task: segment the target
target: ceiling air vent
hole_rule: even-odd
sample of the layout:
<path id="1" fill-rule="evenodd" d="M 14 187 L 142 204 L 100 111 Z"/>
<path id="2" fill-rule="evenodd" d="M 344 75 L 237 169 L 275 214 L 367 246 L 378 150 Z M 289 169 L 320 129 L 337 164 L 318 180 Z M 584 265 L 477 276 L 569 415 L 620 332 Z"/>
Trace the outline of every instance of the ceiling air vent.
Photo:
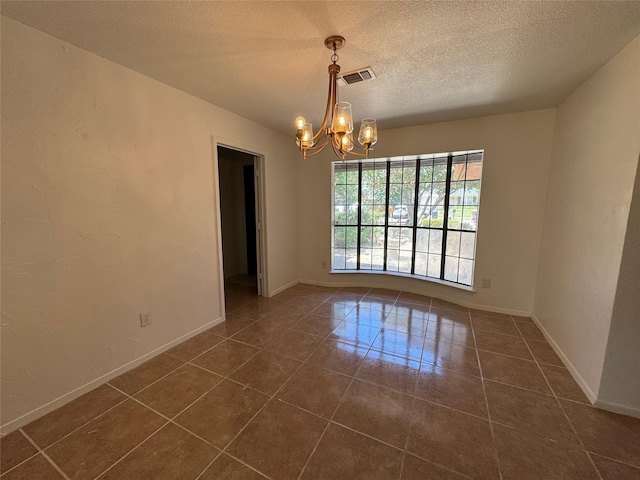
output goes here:
<path id="1" fill-rule="evenodd" d="M 337 83 L 341 86 L 349 85 L 354 83 L 361 82 L 367 80 L 375 79 L 377 77 L 370 66 L 356 71 L 346 73 L 342 75 L 338 76 Z"/>

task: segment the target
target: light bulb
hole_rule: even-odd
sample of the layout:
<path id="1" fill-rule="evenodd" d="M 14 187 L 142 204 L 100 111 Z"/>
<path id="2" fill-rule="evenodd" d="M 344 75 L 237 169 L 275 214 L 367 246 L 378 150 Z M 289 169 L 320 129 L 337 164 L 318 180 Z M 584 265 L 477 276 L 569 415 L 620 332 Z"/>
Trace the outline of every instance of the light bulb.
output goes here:
<path id="1" fill-rule="evenodd" d="M 303 129 L 305 123 L 305 119 L 301 116 L 300 116 L 296 118 L 295 123 L 297 127 L 298 131 L 299 130 Z"/>
<path id="2" fill-rule="evenodd" d="M 340 125 L 343 126 L 345 125 L 346 121 L 344 116 L 342 115 L 340 115 L 338 119 Z"/>
<path id="3" fill-rule="evenodd" d="M 371 127 L 367 127 L 365 130 L 365 139 L 369 142 L 372 136 L 372 131 Z"/>

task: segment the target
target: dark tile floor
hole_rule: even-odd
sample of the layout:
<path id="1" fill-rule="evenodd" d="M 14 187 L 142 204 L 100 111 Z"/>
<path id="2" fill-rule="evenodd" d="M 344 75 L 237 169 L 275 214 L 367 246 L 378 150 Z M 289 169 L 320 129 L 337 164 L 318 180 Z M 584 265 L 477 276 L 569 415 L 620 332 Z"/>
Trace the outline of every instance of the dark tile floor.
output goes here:
<path id="1" fill-rule="evenodd" d="M 0 440 L 2 480 L 29 479 L 337 479 L 425 480 L 436 479 L 580 479 L 623 480 L 640 479 L 640 420 L 593 409 L 531 319 L 471 310 L 428 297 L 380 289 L 356 288 L 337 289 L 297 285 L 271 299 L 257 298 L 248 286 L 227 286 L 227 321 L 193 338 Z"/>

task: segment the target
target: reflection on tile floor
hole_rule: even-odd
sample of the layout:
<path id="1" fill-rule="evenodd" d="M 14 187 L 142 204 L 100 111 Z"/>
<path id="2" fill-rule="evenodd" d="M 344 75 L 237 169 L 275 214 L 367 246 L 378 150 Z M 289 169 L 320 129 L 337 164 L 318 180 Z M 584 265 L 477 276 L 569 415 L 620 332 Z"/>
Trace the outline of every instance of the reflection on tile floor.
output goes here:
<path id="1" fill-rule="evenodd" d="M 1 479 L 273 479 L 421 479 L 582 479 L 621 480 L 640 479 L 640 420 L 593 409 L 531 319 L 471 310 L 428 297 L 383 289 L 331 288 L 297 285 L 271 299 L 259 298 L 245 285 L 227 285 L 227 321 L 183 343 L 42 418 L 1 439 Z"/>

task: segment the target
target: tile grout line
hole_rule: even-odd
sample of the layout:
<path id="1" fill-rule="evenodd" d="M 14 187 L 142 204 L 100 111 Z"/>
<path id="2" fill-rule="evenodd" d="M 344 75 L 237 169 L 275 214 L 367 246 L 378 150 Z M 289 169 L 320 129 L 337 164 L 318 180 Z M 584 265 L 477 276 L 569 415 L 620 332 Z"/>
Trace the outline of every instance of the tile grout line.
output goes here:
<path id="1" fill-rule="evenodd" d="M 485 407 L 487 411 L 487 415 L 493 447 L 494 457 L 496 461 L 496 466 L 498 470 L 499 478 L 502 480 L 503 478 L 502 470 L 496 440 L 496 435 L 493 426 L 487 393 L 486 392 L 485 380 L 481 361 L 480 360 L 479 350 L 477 349 L 477 345 L 475 331 L 472 320 L 471 314 L 469 311 L 469 316 L 471 324 L 471 330 L 475 345 L 476 345 L 476 359 L 478 363 L 483 393 L 485 401 Z"/>
<path id="2" fill-rule="evenodd" d="M 583 441 L 577 430 L 565 410 L 560 400 L 552 387 L 538 361 L 528 343 L 529 342 L 524 341 L 532 355 L 540 373 L 544 379 L 563 415 L 570 426 L 576 437 L 582 450 L 588 459 L 599 479 L 603 480 L 602 475 L 589 454 Z"/>
<path id="3" fill-rule="evenodd" d="M 204 439 L 198 435 L 185 428 L 181 425 L 177 423 L 171 418 L 164 414 L 158 411 L 149 405 L 146 404 L 140 400 L 132 396 L 128 395 L 124 392 L 121 392 L 129 397 L 128 399 L 133 401 L 137 403 L 161 417 L 168 421 L 160 428 L 163 428 L 170 423 L 184 430 L 203 441 L 215 448 L 217 448 L 209 442 Z M 218 382 L 215 386 L 208 390 L 210 391 L 221 382 Z M 144 439 L 138 446 L 142 443 L 147 440 Z"/>
<path id="4" fill-rule="evenodd" d="M 140 447 L 152 437 L 169 424 L 168 420 L 167 422 L 163 424 L 157 429 L 121 457 L 104 470 L 94 477 L 94 480 L 97 480 L 126 459 L 130 455 Z M 136 399 L 130 398 L 139 403 Z"/>
<path id="5" fill-rule="evenodd" d="M 588 450 L 585 451 L 591 456 L 592 455 L 593 455 L 601 457 L 613 462 L 630 467 L 637 470 L 640 474 L 640 466 L 633 464 L 628 463 L 624 461 L 619 460 L 612 457 Z"/>
<path id="6" fill-rule="evenodd" d="M 65 472 L 58 466 L 44 450 L 39 447 L 33 439 L 21 428 L 19 430 L 24 436 L 38 451 L 54 468 L 56 470 L 60 473 L 65 480 L 70 480 L 69 476 L 67 476 Z"/>
<path id="7" fill-rule="evenodd" d="M 100 418 L 114 409 L 121 405 L 128 400 L 128 395 L 125 394 L 125 398 L 115 404 L 89 420 L 79 426 L 53 442 L 42 449 L 43 451 L 52 447 L 70 436 L 96 419 Z M 108 383 L 102 385 L 107 385 L 111 388 L 120 392 L 120 390 L 114 387 Z M 27 434 L 22 428 L 18 429 L 26 436 Z M 38 450 L 41 447 L 37 446 Z M 35 440 L 32 441 L 36 444 Z"/>
<path id="8" fill-rule="evenodd" d="M 8 473 L 17 468 L 36 457 L 42 452 L 36 447 L 37 451 L 35 453 L 21 461 L 21 462 L 15 465 L 9 469 L 5 471 L 0 472 L 0 477 Z"/>
<path id="9" fill-rule="evenodd" d="M 403 449 L 403 453 L 399 478 L 402 478 L 404 471 L 405 462 L 407 454 L 408 447 L 412 429 L 412 421 L 415 408 L 418 387 L 418 383 L 420 380 L 420 375 L 422 372 L 422 355 L 424 355 L 424 347 L 426 340 L 426 334 L 423 339 L 423 342 L 421 358 L 418 369 L 418 375 L 415 382 L 413 390 L 412 401 L 409 419 L 407 436 L 405 440 L 405 444 Z M 429 300 L 429 311 L 430 313 L 432 300 Z"/>
<path id="10" fill-rule="evenodd" d="M 221 452 L 219 452 L 204 468 L 197 476 L 195 479 L 195 480 L 199 480 L 204 474 L 213 464 L 223 453 Z"/>
<path id="11" fill-rule="evenodd" d="M 527 340 L 537 341 L 534 339 L 529 339 L 523 336 L 522 332 L 520 330 L 517 326 L 517 322 L 511 318 L 510 319 L 515 324 L 520 335 L 518 336 L 514 336 L 506 335 L 499 333 L 487 331 L 485 332 L 492 334 L 507 336 L 507 337 L 522 338 L 527 346 L 529 350 L 532 355 L 533 360 L 537 365 L 541 371 L 540 363 L 531 351 Z M 532 392 L 551 396 L 555 397 L 558 402 L 560 398 L 554 393 L 553 388 L 549 390 L 553 393 L 550 395 L 548 393 L 540 392 L 515 385 L 508 384 L 501 382 L 496 381 L 495 383 L 497 383 L 513 387 Z M 366 380 L 357 379 L 364 382 L 384 389 L 389 390 L 400 393 L 404 393 L 405 392 L 400 392 L 391 388 L 371 382 Z M 492 352 L 488 350 L 481 350 L 491 353 L 512 358 L 531 362 L 532 360 L 524 359 L 520 357 L 515 357 L 510 355 L 506 355 L 500 352 Z M 441 405 L 435 402 L 432 402 L 428 400 L 420 399 L 423 401 L 444 407 L 451 410 L 456 411 L 470 415 L 469 413 L 460 411 L 452 408 L 445 405 Z M 488 403 L 486 395 L 486 391 L 484 385 L 484 381 L 492 381 L 494 380 L 485 379 L 481 373 L 481 377 L 483 384 L 483 391 L 485 395 L 485 400 L 487 407 L 487 411 L 490 416 L 488 408 Z M 344 373 L 335 371 L 325 367 L 319 367 L 328 371 L 343 375 L 345 375 Z M 331 422 L 342 426 L 360 434 L 363 433 L 352 429 L 351 428 L 333 421 Z M 373 348 L 373 344 L 368 347 L 367 354 L 372 350 L 377 351 L 379 350 Z M 573 400 L 569 399 L 565 399 L 565 400 L 582 405 L 584 405 L 583 403 Z M 477 352 L 481 349 L 477 349 L 477 343 L 475 348 L 476 354 L 481 370 L 481 367 Z M 357 372 L 353 376 L 349 386 L 351 385 L 356 378 L 355 377 L 360 369 L 360 367 Z M 309 413 L 313 414 L 313 412 L 309 412 L 301 407 L 297 407 L 296 405 L 290 404 L 291 405 Z M 502 423 L 490 420 L 490 424 L 495 423 L 499 425 L 503 425 Z M 404 358 L 401 356 L 395 355 L 392 353 L 386 352 L 392 356 L 398 356 L 398 358 Z M 317 365 L 314 365 L 307 362 L 307 361 L 310 356 L 302 363 L 306 363 L 318 367 Z M 323 342 L 327 340 L 330 333 L 323 338 Z M 555 367 L 559 367 L 552 364 L 547 364 L 546 362 L 542 362 L 546 365 L 554 366 Z M 613 460 L 623 464 L 628 465 L 627 464 L 618 460 L 613 459 Z M 472 328 L 474 336 L 475 341 L 475 329 L 473 326 Z M 422 335 L 423 340 L 429 338 L 425 335 Z M 356 348 L 360 346 L 346 343 Z M 381 441 L 373 437 L 369 437 L 379 442 Z M 341 323 L 343 321 L 347 318 L 345 317 L 341 319 Z M 384 323 L 379 327 L 384 329 Z M 583 450 L 588 453 L 591 453 L 584 448 Z M 548 381 L 544 375 L 543 375 L 547 383 L 548 385 Z M 304 319 L 306 317 L 313 312 L 308 313 L 310 314 L 305 315 Z M 294 324 L 288 327 L 292 329 Z M 414 393 L 413 397 L 418 398 Z M 513 428 L 505 424 L 506 427 Z M 492 434 L 493 436 L 493 429 L 491 426 Z M 471 318 L 471 313 L 469 310 L 469 314 Z M 423 457 L 417 456 L 419 459 Z M 401 331 L 401 333 L 407 333 L 402 331 Z M 469 373 L 463 372 L 467 375 Z M 486 417 L 482 419 L 487 420 Z M 354 306 L 349 313 L 353 310 Z M 389 313 L 385 316 L 388 317 Z M 415 306 L 421 306 L 420 304 Z M 327 316 L 326 318 L 332 318 Z M 494 318 L 500 318 L 499 316 Z M 486 330 L 478 330 L 480 331 L 484 331 Z M 464 347 L 466 345 L 460 345 Z M 288 404 L 290 402 L 284 402 Z M 476 418 L 482 418 L 481 416 Z M 539 438 L 545 438 L 544 436 Z M 382 443 L 387 444 L 384 442 L 380 442 Z M 453 342 L 448 342 L 453 344 Z M 573 425 L 571 423 L 572 427 L 573 429 Z M 362 435 L 369 436 L 364 434 Z M 361 297 L 361 299 L 365 297 Z M 428 459 L 424 459 L 428 461 Z M 335 340 L 338 341 L 340 340 Z M 366 358 L 366 353 L 365 356 Z M 322 418 L 324 417 L 319 417 Z M 494 446 L 495 448 L 495 443 Z M 632 466 L 634 465 L 629 465 Z M 500 474 L 501 476 L 501 471 Z"/>
<path id="12" fill-rule="evenodd" d="M 408 445 L 409 443 L 409 439 L 411 435 L 412 425 L 412 420 L 415 408 L 416 398 L 415 394 L 417 389 L 417 380 L 414 389 L 414 394 L 412 397 L 409 419 L 408 420 L 408 429 L 407 434 L 402 451 L 402 457 L 399 475 L 400 480 L 402 477 L 404 472 L 404 468 Z"/>
<path id="13" fill-rule="evenodd" d="M 131 396 L 136 395 L 147 389 L 175 372 L 184 366 L 187 362 L 167 354 L 163 351 L 162 353 L 150 360 L 158 358 L 162 355 L 166 355 L 175 360 L 181 362 L 181 365 L 171 370 L 144 387 L 140 389 L 135 391 Z M 106 384 L 115 389 L 126 395 L 130 395 L 125 392 L 108 381 Z M 127 371 L 122 375 L 126 375 Z M 133 369 L 129 371 L 136 370 Z"/>
<path id="14" fill-rule="evenodd" d="M 351 378 L 351 379 L 340 398 L 335 407 L 332 414 L 323 431 L 307 459 L 304 465 L 297 478 L 297 480 L 301 479 L 311 459 L 317 450 L 318 447 L 324 436 L 332 423 L 339 425 L 342 425 L 334 421 L 335 416 L 339 408 L 347 393 L 356 379 L 356 377 L 362 367 L 364 363 L 364 359 L 368 354 L 372 347 L 368 347 L 367 352 L 363 357 L 363 360 L 358 367 Z"/>
<path id="15" fill-rule="evenodd" d="M 256 322 L 262 322 L 262 319 L 260 318 L 254 319 L 237 314 L 233 314 L 246 319 L 252 322 L 230 336 L 226 337 L 216 334 L 212 332 L 205 331 L 201 333 L 206 333 L 223 338 L 222 341 L 195 356 L 191 360 L 185 361 L 172 356 L 171 354 L 166 354 L 172 358 L 173 358 L 182 362 L 182 364 L 174 369 L 143 388 L 130 395 L 122 391 L 116 387 L 107 382 L 107 384 L 110 387 L 123 394 L 126 398 L 112 407 L 106 410 L 92 419 L 88 421 L 74 430 L 63 437 L 57 440 L 47 447 L 48 448 L 56 444 L 60 441 L 66 438 L 85 426 L 89 423 L 103 416 L 107 413 L 121 405 L 125 402 L 130 399 L 159 415 L 163 418 L 167 420 L 163 425 L 128 452 L 99 475 L 97 476 L 99 477 L 103 475 L 121 462 L 130 455 L 133 451 L 138 449 L 141 445 L 145 443 L 153 436 L 162 429 L 166 427 L 170 423 L 174 424 L 183 430 L 212 446 L 214 448 L 219 452 L 216 456 L 204 469 L 198 476 L 198 478 L 202 477 L 207 470 L 222 454 L 227 455 L 242 464 L 261 475 L 268 477 L 263 473 L 247 464 L 229 453 L 226 450 L 237 438 L 246 428 L 261 411 L 263 411 L 266 406 L 271 403 L 274 399 L 284 403 L 290 406 L 322 419 L 326 421 L 326 417 L 324 417 L 315 413 L 293 404 L 285 400 L 278 399 L 277 396 L 282 389 L 287 385 L 288 385 L 291 379 L 304 365 L 311 366 L 318 368 L 344 376 L 350 377 L 350 381 L 337 404 L 333 412 L 317 442 L 313 450 L 309 456 L 298 478 L 300 478 L 303 474 L 306 469 L 308 464 L 316 451 L 326 432 L 331 424 L 335 424 L 369 438 L 375 441 L 383 444 L 403 452 L 401 467 L 401 475 L 404 467 L 404 461 L 405 457 L 409 454 L 406 449 L 408 444 L 409 438 L 411 431 L 411 421 L 414 409 L 415 404 L 417 399 L 430 403 L 455 411 L 463 413 L 469 415 L 476 416 L 465 412 L 463 412 L 454 408 L 448 407 L 445 405 L 441 405 L 437 403 L 422 399 L 417 397 L 417 381 L 413 388 L 413 394 L 407 394 L 404 392 L 393 389 L 393 388 L 378 384 L 374 382 L 357 378 L 356 378 L 360 371 L 364 365 L 364 359 L 368 356 L 371 351 L 374 351 L 383 353 L 400 358 L 405 358 L 409 361 L 409 357 L 395 354 L 394 353 L 386 352 L 376 349 L 373 347 L 376 338 L 380 335 L 381 331 L 385 328 L 384 325 L 392 311 L 397 306 L 397 302 L 400 301 L 400 293 L 398 293 L 394 302 L 390 304 L 391 310 L 386 313 L 384 309 L 381 311 L 377 309 L 371 309 L 372 311 L 381 312 L 384 319 L 382 323 L 378 326 L 378 330 L 376 334 L 373 342 L 366 348 L 366 352 L 363 357 L 363 360 L 353 375 L 347 375 L 343 373 L 332 370 L 331 369 L 307 362 L 326 340 L 328 340 L 331 333 L 326 334 L 325 336 L 317 335 L 302 331 L 301 333 L 308 334 L 321 339 L 321 341 L 311 352 L 304 360 L 300 360 L 297 358 L 291 357 L 287 355 L 283 355 L 282 353 L 268 351 L 266 349 L 269 345 L 278 340 L 281 336 L 287 334 L 285 333 L 270 340 L 263 346 L 259 347 L 233 339 L 232 337 L 237 334 L 247 329 Z M 244 386 L 269 397 L 269 398 L 261 408 L 248 420 L 244 426 L 238 433 L 235 437 L 228 442 L 224 449 L 220 449 L 214 445 L 202 438 L 197 435 L 181 425 L 175 422 L 174 420 L 185 411 L 191 407 L 191 406 L 213 390 L 225 379 L 230 381 L 236 384 Z M 335 421 L 334 418 L 347 393 L 353 384 L 356 380 L 372 385 L 385 390 L 394 392 L 409 396 L 412 398 L 411 408 L 409 418 L 409 427 L 405 443 L 404 449 L 391 445 L 372 436 L 366 434 L 347 426 Z M 142 392 L 164 379 L 187 364 L 202 370 L 216 375 L 223 378 L 195 400 L 185 407 L 172 417 L 170 418 L 158 412 L 151 407 L 145 404 L 132 395 L 137 395 Z M 229 377 L 233 374 L 256 356 L 263 352 L 273 353 L 279 355 L 286 358 L 291 358 L 301 363 L 297 367 L 284 383 L 275 391 L 273 395 L 269 395 L 254 388 L 232 379 Z M 217 346 L 226 340 L 232 340 L 236 342 L 251 346 L 259 349 L 254 354 L 227 375 L 226 376 L 222 376 L 218 373 L 209 370 L 203 367 L 196 365 L 190 362 L 196 359 L 215 348 Z M 299 319 L 295 322 L 288 326 L 283 328 L 282 327 L 283 332 L 300 332 L 300 331 L 292 328 L 306 318 L 313 314 L 314 311 L 322 305 L 327 304 L 336 305 L 338 302 L 335 303 L 330 300 L 333 295 L 331 293 L 328 297 L 323 300 L 316 306 L 312 310 L 305 314 Z M 574 432 L 578 437 L 582 446 L 582 450 L 588 455 L 594 467 L 599 475 L 599 472 L 592 460 L 589 454 L 592 453 L 587 450 L 582 442 L 582 440 L 577 433 L 573 424 L 569 419 L 560 402 L 560 397 L 557 396 L 552 388 L 543 371 L 542 373 L 544 378 L 550 388 L 552 394 L 561 408 L 565 416 L 571 425 Z M 480 377 L 482 382 L 484 397 L 485 395 L 485 403 L 487 408 L 487 412 L 489 416 L 489 422 L 491 427 L 492 437 L 494 437 L 492 423 L 495 423 L 499 425 L 503 425 L 499 422 L 495 422 L 491 420 L 490 413 L 488 405 L 488 401 L 485 386 L 485 381 L 490 381 L 489 379 L 485 379 L 482 371 L 482 367 L 480 363 L 477 345 L 477 343 L 475 347 L 476 353 L 476 358 L 478 362 L 480 370 Z M 33 440 L 29 437 L 20 429 L 20 430 L 31 443 L 37 448 L 39 453 L 42 453 L 48 460 L 51 463 L 67 478 L 68 478 L 50 458 L 45 454 L 44 450 L 41 450 Z M 361 296 L 359 301 L 355 305 L 350 308 L 348 313 L 346 314 L 344 318 L 340 319 L 338 326 L 345 321 L 348 315 L 352 313 L 357 306 L 365 299 L 371 290 L 370 288 L 366 293 Z M 537 365 L 539 370 L 542 371 L 540 363 L 533 354 L 526 338 L 522 334 L 522 333 L 518 327 L 519 334 L 524 339 L 527 346 L 534 359 L 534 361 Z M 424 350 L 424 345 L 426 341 L 427 337 L 425 331 L 425 335 L 421 335 L 422 341 L 422 351 L 420 356 L 419 365 L 422 365 L 422 357 Z M 293 301 L 298 297 L 293 296 L 287 300 L 283 301 L 281 308 L 286 309 L 287 304 Z M 371 297 L 371 301 L 378 301 L 385 302 L 389 300 L 389 299 L 381 297 Z M 488 352 L 492 353 L 496 353 L 495 354 L 523 360 L 527 360 L 517 357 L 513 357 L 509 355 L 504 355 L 498 352 Z M 470 321 L 471 325 L 470 326 L 475 343 L 475 329 Z M 364 348 L 356 344 L 352 344 L 346 343 L 356 349 Z M 32 458 L 38 455 L 38 452 L 24 461 L 19 464 L 20 465 Z M 528 389 L 509 384 L 505 384 L 516 388 L 520 388 L 524 390 L 528 390 Z M 415 307 L 417 308 L 421 307 L 425 308 L 427 306 L 423 305 L 416 304 Z M 622 464 L 627 465 L 626 463 L 620 461 L 615 459 L 610 459 Z M 582 403 L 568 399 L 565 400 L 584 405 Z M 502 479 L 502 473 L 498 464 L 498 469 Z M 471 319 L 472 315 L 468 308 L 467 311 Z M 410 454 L 418 458 L 424 458 L 418 455 Z M 349 304 L 340 303 L 339 304 L 345 305 L 345 307 L 349 307 Z M 238 311 L 243 307 L 241 306 L 233 311 Z M 451 342 L 446 342 L 454 345 L 458 345 L 457 343 Z M 511 318 L 511 320 L 515 323 L 517 328 L 517 322 Z M 496 450 L 495 439 L 494 440 L 494 450 Z M 423 460 L 433 463 L 435 463 L 427 459 Z M 536 393 L 543 393 L 541 392 L 537 392 L 533 390 L 529 390 Z M 363 305 L 363 308 L 370 308 L 370 307 Z M 431 305 L 428 306 L 429 312 L 431 309 Z M 326 317 L 322 315 L 323 317 L 331 319 L 333 317 Z M 451 470 L 447 467 L 441 466 L 446 469 Z M 463 345 L 459 345 L 463 347 L 470 348 Z M 463 374 L 472 375 L 465 372 Z M 336 293 L 340 292 L 341 289 L 339 289 Z M 409 333 L 400 331 L 400 333 Z M 226 312 L 230 314 L 234 312 L 232 312 Z M 11 469 L 15 468 L 19 465 L 17 465 Z M 278 310 L 279 306 L 275 308 Z M 270 322 L 263 322 L 267 324 Z M 490 333 L 496 333 L 494 332 L 487 332 Z M 547 365 L 556 366 L 551 364 Z M 310 289 L 314 289 L 311 286 Z M 302 291 L 300 294 L 304 294 Z M 376 327 L 375 325 L 370 327 Z M 388 331 L 394 331 L 393 329 Z M 339 339 L 335 340 L 339 342 Z M 481 416 L 476 418 L 482 418 Z M 496 459 L 497 457 L 497 451 L 496 453 Z M 496 334 L 499 335 L 504 335 L 502 334 Z M 498 383 L 503 383 L 501 382 L 495 382 Z M 599 455 L 594 452 L 594 454 Z M 281 328 L 279 325 L 278 328 Z M 634 467 L 636 466 L 630 465 Z M 486 418 L 483 419 L 486 420 Z"/>
<path id="16" fill-rule="evenodd" d="M 305 363 L 304 361 L 299 361 L 300 365 L 294 370 L 286 381 L 275 391 L 273 395 L 268 395 L 250 386 L 236 381 L 230 378 L 229 377 L 261 352 L 266 352 L 265 347 L 272 342 L 268 342 L 265 346 L 259 348 L 258 352 L 257 352 L 240 366 L 229 373 L 226 379 L 233 382 L 247 387 L 262 394 L 270 397 L 245 424 L 231 440 L 226 445 L 221 451 L 235 459 L 244 465 L 270 479 L 271 477 L 251 466 L 230 453 L 227 450 L 232 443 L 236 440 L 247 427 L 264 409 L 268 404 L 276 399 L 277 394 L 280 392 L 289 381 Z M 319 348 L 322 343 L 319 343 L 307 357 L 308 358 Z M 286 358 L 286 356 L 280 355 Z"/>
<path id="17" fill-rule="evenodd" d="M 222 455 L 224 451 L 207 440 L 178 423 L 174 419 L 196 402 L 194 401 L 172 418 L 168 417 L 149 406 L 143 403 L 139 400 L 133 397 L 129 397 L 129 398 L 167 420 L 161 427 L 113 464 L 98 476 L 102 475 L 126 458 L 130 454 L 163 428 L 170 424 L 174 425 L 214 448 L 218 453 L 210 463 L 200 473 L 197 478 L 200 478 L 213 463 Z M 239 462 L 266 477 L 270 480 L 272 479 L 239 459 L 227 453 L 227 455 L 231 456 Z M 226 378 L 228 377 L 224 377 L 223 379 L 206 392 L 208 393 Z M 206 394 L 205 392 L 199 399 Z"/>

